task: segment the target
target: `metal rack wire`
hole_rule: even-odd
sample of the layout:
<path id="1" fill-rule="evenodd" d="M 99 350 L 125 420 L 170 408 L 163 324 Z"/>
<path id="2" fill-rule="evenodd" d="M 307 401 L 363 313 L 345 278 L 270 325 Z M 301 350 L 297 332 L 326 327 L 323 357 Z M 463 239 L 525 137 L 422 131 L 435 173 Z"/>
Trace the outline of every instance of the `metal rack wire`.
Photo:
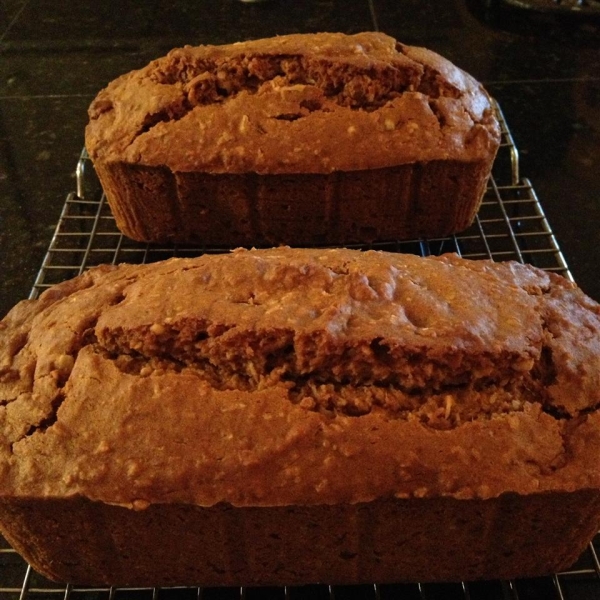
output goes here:
<path id="1" fill-rule="evenodd" d="M 525 600 L 529 599 L 588 600 L 600 598 L 600 536 L 596 537 L 575 566 L 566 572 L 532 580 L 477 582 L 454 584 L 374 585 L 366 586 L 315 586 L 253 589 L 249 588 L 87 588 L 55 584 L 38 575 L 0 537 L 0 600 L 187 600 L 423 600 L 448 599 Z M 420 255 L 454 252 L 471 259 L 517 260 L 572 277 L 530 181 L 520 177 L 518 152 L 501 111 L 498 107 L 502 130 L 502 142 L 485 197 L 475 222 L 467 231 L 449 238 L 390 242 L 373 245 L 380 249 L 415 253 Z M 67 196 L 58 224 L 31 293 L 32 299 L 48 287 L 101 263 L 151 262 L 174 256 L 193 256 L 205 252 L 223 252 L 229 249 L 140 244 L 123 237 L 117 229 L 88 157 L 84 150 L 77 167 L 77 190 Z"/>

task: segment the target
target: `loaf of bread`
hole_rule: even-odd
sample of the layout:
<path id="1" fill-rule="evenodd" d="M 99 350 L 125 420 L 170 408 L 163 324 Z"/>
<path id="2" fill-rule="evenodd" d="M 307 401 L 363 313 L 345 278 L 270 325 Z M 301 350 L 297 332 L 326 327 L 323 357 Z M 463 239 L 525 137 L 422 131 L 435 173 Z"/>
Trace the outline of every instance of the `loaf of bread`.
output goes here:
<path id="1" fill-rule="evenodd" d="M 406 46 L 381 33 L 329 34 L 291 35 L 221 46 L 185 47 L 115 80 L 97 95 L 90 108 L 85 142 L 119 227 L 127 236 L 142 241 L 170 241 L 223 246 L 250 245 L 318 245 L 443 236 L 465 229 L 472 222 L 480 204 L 499 143 L 499 127 L 489 97 L 478 82 L 445 59 L 426 49 Z"/>
<path id="2" fill-rule="evenodd" d="M 432 258 L 379 252 L 279 248 L 236 252 L 153 264 L 98 267 L 16 306 L 0 324 L 0 528 L 7 539 L 45 576 L 74 583 L 116 585 L 246 585 L 454 580 L 538 575 L 571 565 L 600 526 L 600 307 L 564 278 L 522 264 L 464 260 L 454 255 Z"/>

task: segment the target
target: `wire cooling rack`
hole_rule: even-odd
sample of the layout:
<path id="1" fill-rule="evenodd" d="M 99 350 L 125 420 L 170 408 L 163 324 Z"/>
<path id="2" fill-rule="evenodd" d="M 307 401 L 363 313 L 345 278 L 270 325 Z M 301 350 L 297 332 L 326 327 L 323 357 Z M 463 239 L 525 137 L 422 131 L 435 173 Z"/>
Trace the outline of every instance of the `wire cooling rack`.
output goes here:
<path id="1" fill-rule="evenodd" d="M 488 600 L 600 600 L 600 536 L 597 536 L 576 564 L 569 571 L 538 579 L 441 584 L 389 585 L 349 586 L 316 586 L 269 588 L 124 588 L 85 588 L 52 583 L 36 573 L 0 537 L 0 600 L 168 600 L 435 600 L 439 599 Z M 529 179 L 520 178 L 518 153 L 502 113 L 498 107 L 502 130 L 502 142 L 482 206 L 474 223 L 467 231 L 449 238 L 375 244 L 376 248 L 424 255 L 454 252 L 471 259 L 515 260 L 532 264 L 573 279 Z M 150 245 L 136 243 L 122 236 L 117 229 L 88 157 L 84 150 L 77 166 L 77 191 L 68 195 L 53 237 L 31 293 L 34 298 L 46 288 L 102 263 L 151 262 L 174 256 L 194 256 L 204 252 L 216 253 L 229 250 L 222 248 Z"/>

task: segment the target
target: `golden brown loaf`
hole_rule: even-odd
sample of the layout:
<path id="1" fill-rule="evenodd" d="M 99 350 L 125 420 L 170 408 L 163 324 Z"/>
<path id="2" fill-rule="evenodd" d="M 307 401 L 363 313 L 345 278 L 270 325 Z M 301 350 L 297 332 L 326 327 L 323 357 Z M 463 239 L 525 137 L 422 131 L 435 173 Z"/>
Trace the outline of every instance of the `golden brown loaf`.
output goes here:
<path id="1" fill-rule="evenodd" d="M 99 267 L 45 292 L 39 300 L 21 303 L 0 324 L 0 521 L 5 536 L 40 570 L 52 578 L 107 584 L 249 584 L 345 581 L 483 578 L 537 574 L 572 563 L 600 525 L 600 307 L 564 278 L 515 263 L 470 262 L 452 255 L 436 258 L 347 250 L 279 249 L 245 251 L 139 266 Z M 310 539 L 323 545 L 323 556 L 305 550 Z M 79 510 L 79 526 L 67 527 Z"/>
<path id="2" fill-rule="evenodd" d="M 469 226 L 478 208 L 499 142 L 499 128 L 488 96 L 479 83 L 445 59 L 426 49 L 406 46 L 381 33 L 341 34 L 322 33 L 290 35 L 223 46 L 185 47 L 121 77 L 100 92 L 90 107 L 85 141 L 120 228 L 134 239 L 191 241 L 215 244 L 297 244 L 365 242 L 381 239 L 445 235 Z"/>

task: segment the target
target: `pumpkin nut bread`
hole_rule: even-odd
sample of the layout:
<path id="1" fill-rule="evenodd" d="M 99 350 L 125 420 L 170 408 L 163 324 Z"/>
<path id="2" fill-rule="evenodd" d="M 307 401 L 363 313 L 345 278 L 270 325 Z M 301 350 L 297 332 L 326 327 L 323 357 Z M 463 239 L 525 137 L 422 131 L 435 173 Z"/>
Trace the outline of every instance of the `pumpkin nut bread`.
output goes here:
<path id="1" fill-rule="evenodd" d="M 97 267 L 15 307 L 0 323 L 0 528 L 7 539 L 39 572 L 53 579 L 89 585 L 270 585 L 463 580 L 535 576 L 570 566 L 600 527 L 600 307 L 565 278 L 514 262 L 469 261 L 453 255 L 426 258 L 372 251 L 283 248 L 173 259 L 156 264 Z"/>
<path id="2" fill-rule="evenodd" d="M 196 243 L 222 247 L 290 244 L 295 246 L 359 243 L 387 240 L 444 236 L 469 227 L 480 204 L 499 144 L 499 127 L 490 98 L 478 81 L 433 51 L 405 45 L 382 33 L 367 32 L 354 35 L 337 33 L 297 34 L 225 45 L 180 48 L 138 70 L 119 77 L 98 94 L 90 107 L 85 142 L 120 230 L 137 241 Z"/>

